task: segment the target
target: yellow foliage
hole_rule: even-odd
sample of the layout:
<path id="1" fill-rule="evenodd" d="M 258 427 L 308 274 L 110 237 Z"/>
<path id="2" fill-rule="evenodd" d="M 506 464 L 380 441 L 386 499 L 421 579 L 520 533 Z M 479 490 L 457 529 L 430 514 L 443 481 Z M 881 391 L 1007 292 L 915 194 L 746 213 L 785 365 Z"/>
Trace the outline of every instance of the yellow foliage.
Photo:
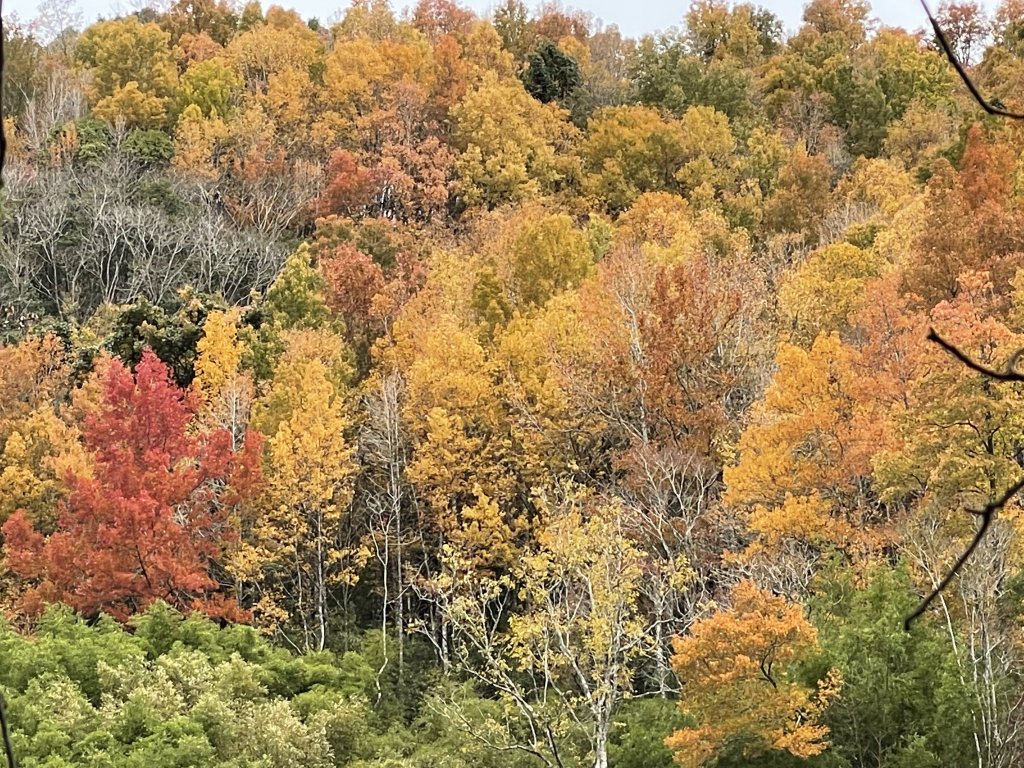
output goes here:
<path id="1" fill-rule="evenodd" d="M 88 455 L 81 445 L 77 429 L 64 423 L 48 408 L 40 408 L 20 422 L 7 439 L 0 454 L 0 522 L 5 521 L 15 510 L 24 509 L 39 530 L 50 530 L 56 520 L 60 501 L 68 491 L 65 482 L 70 472 L 79 477 L 89 477 L 90 463 Z"/>
<path id="2" fill-rule="evenodd" d="M 797 543 L 808 557 L 832 546 L 857 557 L 879 550 L 889 534 L 870 499 L 864 495 L 874 453 L 881 448 L 876 425 L 879 414 L 870 401 L 861 401 L 863 390 L 855 365 L 856 352 L 841 343 L 835 333 L 818 337 L 809 351 L 790 344 L 781 344 L 776 357 L 778 370 L 762 401 L 753 408 L 753 420 L 739 439 L 739 462 L 724 469 L 726 489 L 723 499 L 730 508 L 747 512 L 746 525 L 755 538 L 742 557 L 776 557 L 783 542 Z"/>
<path id="3" fill-rule="evenodd" d="M 257 620 L 275 627 L 285 612 L 293 618 L 306 649 L 323 649 L 327 637 L 327 591 L 335 586 L 354 583 L 368 553 L 353 540 L 348 522 L 357 468 L 354 447 L 347 437 L 353 425 L 329 366 L 317 356 L 300 349 L 283 355 L 277 367 L 271 389 L 261 404 L 259 424 L 267 436 L 265 485 L 249 529 L 230 566 L 237 578 L 252 583 L 259 597 Z M 300 334 L 292 344 L 300 347 L 305 338 Z"/>
<path id="4" fill-rule="evenodd" d="M 122 118 L 129 128 L 151 129 L 162 127 L 167 119 L 168 98 L 149 93 L 143 92 L 136 81 L 129 81 L 123 86 L 119 86 L 109 95 L 98 101 L 92 111 L 92 115 L 113 124 Z"/>
<path id="5" fill-rule="evenodd" d="M 177 122 L 174 134 L 175 153 L 172 162 L 175 167 L 207 179 L 216 179 L 220 171 L 213 162 L 214 147 L 218 141 L 227 137 L 230 130 L 219 116 L 204 117 L 200 108 L 194 104 L 190 104 L 184 109 Z"/>
<path id="6" fill-rule="evenodd" d="M 808 347 L 819 335 L 835 332 L 844 333 L 848 327 L 848 316 L 859 304 L 867 280 L 880 276 L 888 264 L 874 251 L 865 251 L 847 243 L 837 243 L 818 249 L 790 275 L 779 291 L 780 315 L 784 330 L 788 331 L 791 342 Z"/>
<path id="7" fill-rule="evenodd" d="M 240 368 L 244 349 L 237 337 L 238 321 L 242 312 L 236 308 L 231 310 L 210 312 L 203 326 L 203 336 L 197 343 L 197 356 L 192 389 L 197 395 L 200 406 L 199 419 L 206 425 L 229 429 L 239 442 L 247 422 L 254 394 L 252 378 Z"/>
<path id="8" fill-rule="evenodd" d="M 456 162 L 460 192 L 469 205 L 481 204 L 490 207 L 527 200 L 551 191 L 571 170 L 565 151 L 577 132 L 568 121 L 566 111 L 554 105 L 544 105 L 531 98 L 519 81 L 501 81 L 489 72 L 479 85 L 470 91 L 452 111 L 456 123 L 455 139 L 461 153 Z"/>
<path id="9" fill-rule="evenodd" d="M 701 234 L 688 203 L 683 197 L 665 192 L 652 192 L 640 195 L 618 219 L 615 226 L 616 242 L 626 245 L 638 246 L 651 261 L 659 265 L 670 266 L 698 255 L 702 246 Z"/>
<path id="10" fill-rule="evenodd" d="M 687 636 L 674 638 L 673 668 L 683 684 L 682 710 L 697 719 L 697 725 L 676 731 L 666 742 L 680 766 L 695 768 L 707 764 L 728 741 L 736 740 L 743 744 L 744 754 L 751 757 L 767 750 L 783 750 L 802 758 L 820 754 L 828 745 L 829 728 L 820 722 L 824 710 L 839 694 L 841 679 L 834 669 L 812 689 L 788 678 L 793 666 L 817 650 L 817 632 L 803 615 L 802 607 L 759 589 L 752 581 L 742 581 L 733 588 L 730 598 L 731 607 L 696 623 Z"/>
<path id="11" fill-rule="evenodd" d="M 243 351 L 237 339 L 237 325 L 241 312 L 239 308 L 225 311 L 214 311 L 209 314 L 203 326 L 203 336 L 196 344 L 197 358 L 195 366 L 195 376 L 192 387 L 197 392 L 201 402 L 207 406 L 215 400 L 225 388 L 230 380 L 237 375 Z"/>

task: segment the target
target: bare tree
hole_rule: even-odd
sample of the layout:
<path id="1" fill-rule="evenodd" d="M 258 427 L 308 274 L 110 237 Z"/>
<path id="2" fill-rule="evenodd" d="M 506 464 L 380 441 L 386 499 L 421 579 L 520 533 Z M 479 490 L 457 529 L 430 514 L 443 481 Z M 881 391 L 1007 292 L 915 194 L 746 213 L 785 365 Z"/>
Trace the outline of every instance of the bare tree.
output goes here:
<path id="1" fill-rule="evenodd" d="M 377 689 L 380 696 L 380 678 L 390 661 L 388 645 L 389 630 L 392 624 L 397 644 L 397 666 L 400 680 L 404 666 L 404 644 L 407 627 L 405 602 L 411 588 L 406 579 L 406 549 L 418 539 L 413 529 L 405 524 L 408 491 L 404 473 L 408 460 L 408 443 L 401 422 L 401 402 L 404 383 L 399 372 L 393 371 L 382 375 L 374 388 L 364 399 L 366 421 L 361 432 L 359 444 L 365 475 L 361 496 L 368 513 L 367 534 L 373 554 L 381 569 L 381 631 L 383 659 L 377 674 Z"/>

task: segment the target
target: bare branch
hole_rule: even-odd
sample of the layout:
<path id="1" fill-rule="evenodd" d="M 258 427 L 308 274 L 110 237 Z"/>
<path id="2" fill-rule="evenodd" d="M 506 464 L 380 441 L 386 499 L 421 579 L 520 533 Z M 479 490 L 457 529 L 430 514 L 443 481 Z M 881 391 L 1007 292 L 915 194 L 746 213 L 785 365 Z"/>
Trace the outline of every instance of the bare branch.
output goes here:
<path id="1" fill-rule="evenodd" d="M 1018 120 L 1024 120 L 1024 113 L 1015 113 L 998 106 L 993 105 L 983 97 L 956 56 L 949 41 L 925 0 L 921 0 L 921 4 L 927 15 L 940 46 L 949 61 L 967 88 L 974 99 L 987 114 Z"/>
<path id="2" fill-rule="evenodd" d="M 926 611 L 933 601 L 941 595 L 971 557 L 985 536 L 995 516 L 1015 496 L 1024 488 L 1024 475 L 998 498 L 979 509 L 966 510 L 981 519 L 981 523 L 969 545 L 957 560 L 946 575 L 932 591 L 904 621 L 904 630 L 909 631 L 911 624 Z M 998 371 L 982 365 L 974 360 L 956 346 L 942 338 L 934 329 L 930 329 L 927 339 L 937 344 L 970 369 L 984 376 L 998 381 L 1011 382 L 1024 382 L 1024 376 L 1016 371 L 1016 363 L 1024 351 L 1020 350 L 1010 358 L 1005 371 Z"/>
<path id="3" fill-rule="evenodd" d="M 1016 370 L 1016 364 L 1024 352 L 1024 349 L 1017 351 L 1009 360 L 1004 371 L 999 371 L 982 365 L 971 358 L 954 345 L 941 337 L 934 329 L 930 329 L 927 339 L 937 344 L 956 358 L 967 367 L 985 376 L 998 381 L 1009 382 L 1024 382 L 1024 375 Z"/>
<path id="4" fill-rule="evenodd" d="M 935 588 L 906 619 L 903 626 L 908 632 L 912 622 L 925 612 L 932 602 L 941 594 L 970 558 L 986 534 L 996 513 L 1000 510 L 1017 494 L 1024 488 L 1024 477 L 1022 477 L 1008 489 L 995 501 L 990 502 L 980 509 L 967 509 L 970 513 L 981 518 L 981 524 L 969 545 L 939 584 Z"/>
<path id="5" fill-rule="evenodd" d="M 2 734 L 8 768 L 17 768 L 12 743 L 10 736 L 3 697 L 0 694 L 0 734 Z"/>

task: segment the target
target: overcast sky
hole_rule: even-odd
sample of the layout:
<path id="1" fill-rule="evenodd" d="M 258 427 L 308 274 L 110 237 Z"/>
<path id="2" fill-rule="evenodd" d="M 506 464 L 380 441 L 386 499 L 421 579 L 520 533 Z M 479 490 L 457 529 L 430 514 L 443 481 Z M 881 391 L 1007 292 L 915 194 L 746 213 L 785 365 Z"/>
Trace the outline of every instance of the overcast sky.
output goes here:
<path id="1" fill-rule="evenodd" d="M 680 24 L 689 0 L 634 0 L 627 2 L 620 0 L 563 0 L 563 6 L 577 8 L 590 13 L 606 25 L 616 24 L 626 36 L 636 37 Z M 917 0 L 890 0 L 875 2 L 873 15 L 885 25 L 900 26 L 912 31 L 925 26 L 924 14 Z M 316 17 L 323 21 L 329 20 L 348 5 L 348 0 L 262 0 L 264 9 L 273 4 L 295 9 L 305 18 Z M 111 17 L 130 11 L 137 0 L 75 0 L 86 24 L 100 16 Z M 754 0 L 755 4 L 771 10 L 781 18 L 787 31 L 795 31 L 799 26 L 804 0 Z M 14 12 L 23 23 L 36 17 L 39 0 L 2 0 L 3 16 Z M 462 0 L 465 4 L 485 15 L 494 4 L 494 0 Z M 414 4 L 415 0 L 392 0 L 392 6 L 399 10 L 406 6 Z M 992 7 L 994 0 L 989 0 L 985 5 Z"/>

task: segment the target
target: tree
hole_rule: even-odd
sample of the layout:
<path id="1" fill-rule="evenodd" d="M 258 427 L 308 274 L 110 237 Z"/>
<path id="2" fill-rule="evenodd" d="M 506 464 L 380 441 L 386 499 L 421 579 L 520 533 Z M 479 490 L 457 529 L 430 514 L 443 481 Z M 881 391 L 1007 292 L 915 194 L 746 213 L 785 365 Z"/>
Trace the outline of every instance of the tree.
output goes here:
<path id="1" fill-rule="evenodd" d="M 7 661 L 0 673 L 15 752 L 26 764 L 79 763 L 94 760 L 127 766 L 155 765 L 183 767 L 201 765 L 217 768 L 271 761 L 283 768 L 326 768 L 342 763 L 372 759 L 379 748 L 368 725 L 377 715 L 362 703 L 373 675 L 367 659 L 353 652 L 337 656 L 328 653 L 299 657 L 270 644 L 249 627 L 222 626 L 194 615 L 185 617 L 164 603 L 156 603 L 126 629 L 107 617 L 87 622 L 63 606 L 52 606 L 36 623 L 32 636 L 19 632 L 6 623 L 0 624 L 0 643 Z"/>
<path id="2" fill-rule="evenodd" d="M 468 205 L 482 204 L 492 208 L 504 203 L 526 200 L 555 190 L 567 175 L 568 168 L 562 157 L 573 129 L 565 120 L 565 113 L 551 105 L 542 105 L 532 99 L 519 82 L 505 83 L 489 72 L 477 87 L 469 91 L 452 112 L 455 123 L 455 143 L 461 152 L 456 161 L 459 193 Z"/>
<path id="3" fill-rule="evenodd" d="M 314 215 L 320 217 L 328 215 L 359 216 L 370 210 L 381 184 L 377 174 L 361 166 L 352 154 L 344 150 L 337 150 L 331 155 L 324 173 L 325 183 L 318 197 L 312 204 Z"/>
<path id="4" fill-rule="evenodd" d="M 883 258 L 874 252 L 862 250 L 847 243 L 836 243 L 816 250 L 797 268 L 779 291 L 780 312 L 784 330 L 788 332 L 792 342 L 806 346 L 810 345 L 821 334 L 837 332 L 842 336 L 847 332 L 850 314 L 860 302 L 866 281 L 878 276 L 886 265 Z"/>
<path id="5" fill-rule="evenodd" d="M 843 682 L 841 694 L 823 715 L 823 722 L 829 727 L 833 753 L 853 764 L 868 766 L 899 765 L 938 766 L 955 763 L 976 752 L 971 721 L 973 708 L 970 687 L 963 684 L 954 647 L 938 622 L 918 621 L 908 633 L 901 625 L 906 614 L 912 610 L 917 599 L 906 570 L 880 567 L 869 573 L 866 585 L 855 584 L 849 574 L 835 568 L 824 574 L 810 603 L 821 645 L 820 657 L 809 664 L 810 669 L 839 668 Z"/>
<path id="6" fill-rule="evenodd" d="M 746 67 L 752 67 L 762 62 L 779 47 L 782 30 L 782 22 L 768 10 L 744 3 L 731 8 L 720 0 L 699 0 L 691 5 L 685 16 L 685 39 L 689 50 L 705 62 L 717 59 L 731 59 L 739 61 Z"/>
<path id="7" fill-rule="evenodd" d="M 253 423 L 266 437 L 266 483 L 256 502 L 251 525 L 232 561 L 232 570 L 237 578 L 253 586 L 255 616 L 264 627 L 277 632 L 298 649 L 306 651 L 324 650 L 328 644 L 331 591 L 340 585 L 353 585 L 366 555 L 356 546 L 350 509 L 357 466 L 349 436 L 351 421 L 337 375 L 346 366 L 339 339 L 321 331 L 292 331 L 284 334 L 285 349 L 275 368 L 270 390 L 257 405 Z"/>
<path id="8" fill-rule="evenodd" d="M 5 74 L 2 89 L 5 116 L 21 116 L 40 85 L 43 48 L 33 35 L 20 25 L 8 22 L 0 33 L 3 40 L 5 67 Z"/>
<path id="9" fill-rule="evenodd" d="M 834 334 L 818 336 L 810 350 L 781 343 L 776 356 L 777 372 L 738 442 L 739 463 L 724 469 L 726 492 L 723 500 L 735 510 L 744 513 L 746 526 L 753 538 L 744 555 L 758 561 L 780 588 L 797 591 L 806 587 L 822 554 L 833 548 L 849 554 L 856 562 L 881 550 L 891 534 L 867 482 L 872 473 L 872 458 L 886 432 L 876 430 L 879 414 L 870 407 L 872 389 L 860 389 L 862 370 L 855 367 L 856 352 Z"/>
<path id="10" fill-rule="evenodd" d="M 180 114 L 190 105 L 196 105 L 203 115 L 212 119 L 216 117 L 228 119 L 233 116 L 242 86 L 242 81 L 221 56 L 192 63 L 181 77 L 178 90 L 175 99 L 177 108 L 175 113 Z"/>
<path id="11" fill-rule="evenodd" d="M 254 396 L 254 387 L 251 375 L 241 369 L 245 351 L 238 337 L 239 323 L 242 312 L 238 309 L 211 312 L 202 324 L 202 337 L 196 344 L 195 377 L 190 385 L 198 404 L 198 418 L 208 428 L 228 430 L 233 438 L 232 446 L 235 451 L 242 445 Z"/>
<path id="12" fill-rule="evenodd" d="M 434 46 L 442 36 L 447 35 L 458 37 L 464 37 L 475 19 L 473 12 L 459 5 L 452 0 L 418 0 L 412 15 L 412 24 L 427 36 Z"/>
<path id="13" fill-rule="evenodd" d="M 396 352 L 406 384 L 403 414 L 412 449 L 406 475 L 419 500 L 420 530 L 426 539 L 456 543 L 462 556 L 484 570 L 505 568 L 517 558 L 518 539 L 525 524 L 523 508 L 515 500 L 514 452 L 508 433 L 504 406 L 494 386 L 494 365 L 473 333 L 450 313 L 434 312 L 420 317 L 408 317 L 395 328 Z"/>
<path id="14" fill-rule="evenodd" d="M 481 576 L 455 545 L 445 549 L 444 569 L 429 587 L 453 629 L 453 651 L 460 668 L 482 685 L 496 692 L 520 721 L 521 730 L 507 725 L 482 729 L 476 735 L 499 749 L 520 750 L 533 755 L 549 767 L 571 764 L 571 734 L 579 734 L 589 747 L 585 759 L 596 768 L 607 768 L 609 737 L 615 713 L 624 696 L 630 692 L 634 675 L 650 647 L 652 624 L 640 607 L 640 587 L 646 557 L 625 532 L 625 515 L 622 506 L 571 492 L 546 510 L 544 525 L 537 531 L 537 543 L 505 576 Z M 449 717 L 466 719 L 457 700 L 448 702 Z M 511 613 L 514 602 L 522 603 L 520 610 Z"/>
<path id="15" fill-rule="evenodd" d="M 801 233 L 805 242 L 814 243 L 817 239 L 816 231 L 827 208 L 831 187 L 830 183 L 831 169 L 826 158 L 820 155 L 810 155 L 802 145 L 796 145 L 780 170 L 775 193 L 765 204 L 765 222 L 773 231 Z"/>
<path id="16" fill-rule="evenodd" d="M 176 0 L 162 19 L 163 26 L 171 33 L 172 43 L 179 43 L 182 37 L 187 34 L 197 35 L 204 34 L 220 45 L 226 45 L 234 34 L 238 21 L 237 15 L 230 5 L 219 0 Z"/>
<path id="17" fill-rule="evenodd" d="M 63 421 L 49 408 L 43 406 L 18 422 L 14 429 L 7 437 L 0 452 L 0 524 L 21 509 L 34 527 L 44 533 L 51 533 L 57 520 L 57 512 L 67 497 L 69 490 L 67 480 L 68 475 L 88 476 L 90 472 L 89 458 L 81 444 L 79 430 Z"/>
<path id="18" fill-rule="evenodd" d="M 528 93 L 536 99 L 544 103 L 556 101 L 564 103 L 581 84 L 581 75 L 579 66 L 576 61 L 548 40 L 542 40 L 530 57 L 528 67 L 523 74 L 524 84 Z"/>
<path id="19" fill-rule="evenodd" d="M 534 221 L 515 221 L 512 243 L 508 243 L 508 253 L 503 255 L 508 261 L 500 266 L 507 271 L 508 292 L 511 304 L 522 312 L 541 307 L 553 297 L 564 291 L 578 286 L 593 269 L 594 256 L 584 232 L 574 227 L 570 217 L 563 214 L 551 214 Z"/>
<path id="20" fill-rule="evenodd" d="M 74 49 L 76 58 L 90 68 L 91 80 L 88 93 L 93 103 L 94 114 L 111 122 L 122 116 L 129 125 L 145 128 L 159 128 L 165 125 L 169 100 L 177 84 L 178 74 L 170 49 L 169 35 L 153 23 L 143 24 L 133 17 L 100 22 L 85 30 Z"/>
<path id="21" fill-rule="evenodd" d="M 1016 159 L 1012 147 L 987 135 L 981 126 L 975 125 L 968 130 L 959 171 L 953 169 L 946 159 L 937 160 L 927 187 L 927 218 L 904 272 L 906 289 L 918 295 L 930 306 L 955 298 L 960 288 L 959 278 L 964 271 L 990 271 L 994 289 L 999 293 L 1007 291 L 1011 279 L 1021 264 L 1022 243 L 1019 235 L 1022 213 L 1014 199 L 1013 180 Z"/>
<path id="22" fill-rule="evenodd" d="M 817 651 L 817 634 L 800 607 L 761 590 L 751 581 L 740 581 L 730 592 L 731 607 L 695 623 L 687 636 L 677 638 L 674 643 L 673 668 L 684 684 L 680 707 L 697 718 L 698 726 L 680 729 L 666 740 L 681 765 L 695 768 L 706 764 L 726 745 L 735 740 L 746 757 L 768 750 L 784 750 L 798 757 L 811 757 L 826 750 L 829 728 L 821 722 L 827 706 L 841 693 L 841 676 L 832 669 L 812 687 L 795 678 L 797 665 Z"/>
<path id="23" fill-rule="evenodd" d="M 251 496 L 258 476 L 254 464 L 259 441 L 248 442 L 240 452 L 232 452 L 228 432 L 190 433 L 195 408 L 192 398 L 173 385 L 168 369 L 148 350 L 132 375 L 119 361 L 110 366 L 104 384 L 101 411 L 88 415 L 83 428 L 84 445 L 94 454 L 92 476 L 70 475 L 67 481 L 71 491 L 51 535 L 40 534 L 23 511 L 15 514 L 3 525 L 8 567 L 29 583 L 22 602 L 25 610 L 36 614 L 47 603 L 61 601 L 90 616 L 104 611 L 123 621 L 160 599 L 182 608 L 232 618 L 243 615 L 218 585 L 216 568 L 224 546 L 237 533 L 229 528 L 231 509 Z"/>
<path id="24" fill-rule="evenodd" d="M 624 211 L 641 193 L 678 189 L 676 175 L 684 161 L 684 135 L 678 122 L 666 119 L 653 109 L 639 106 L 622 106 L 598 110 L 588 123 L 586 137 L 579 148 L 585 174 L 583 181 L 584 190 L 599 199 L 610 212 Z"/>

